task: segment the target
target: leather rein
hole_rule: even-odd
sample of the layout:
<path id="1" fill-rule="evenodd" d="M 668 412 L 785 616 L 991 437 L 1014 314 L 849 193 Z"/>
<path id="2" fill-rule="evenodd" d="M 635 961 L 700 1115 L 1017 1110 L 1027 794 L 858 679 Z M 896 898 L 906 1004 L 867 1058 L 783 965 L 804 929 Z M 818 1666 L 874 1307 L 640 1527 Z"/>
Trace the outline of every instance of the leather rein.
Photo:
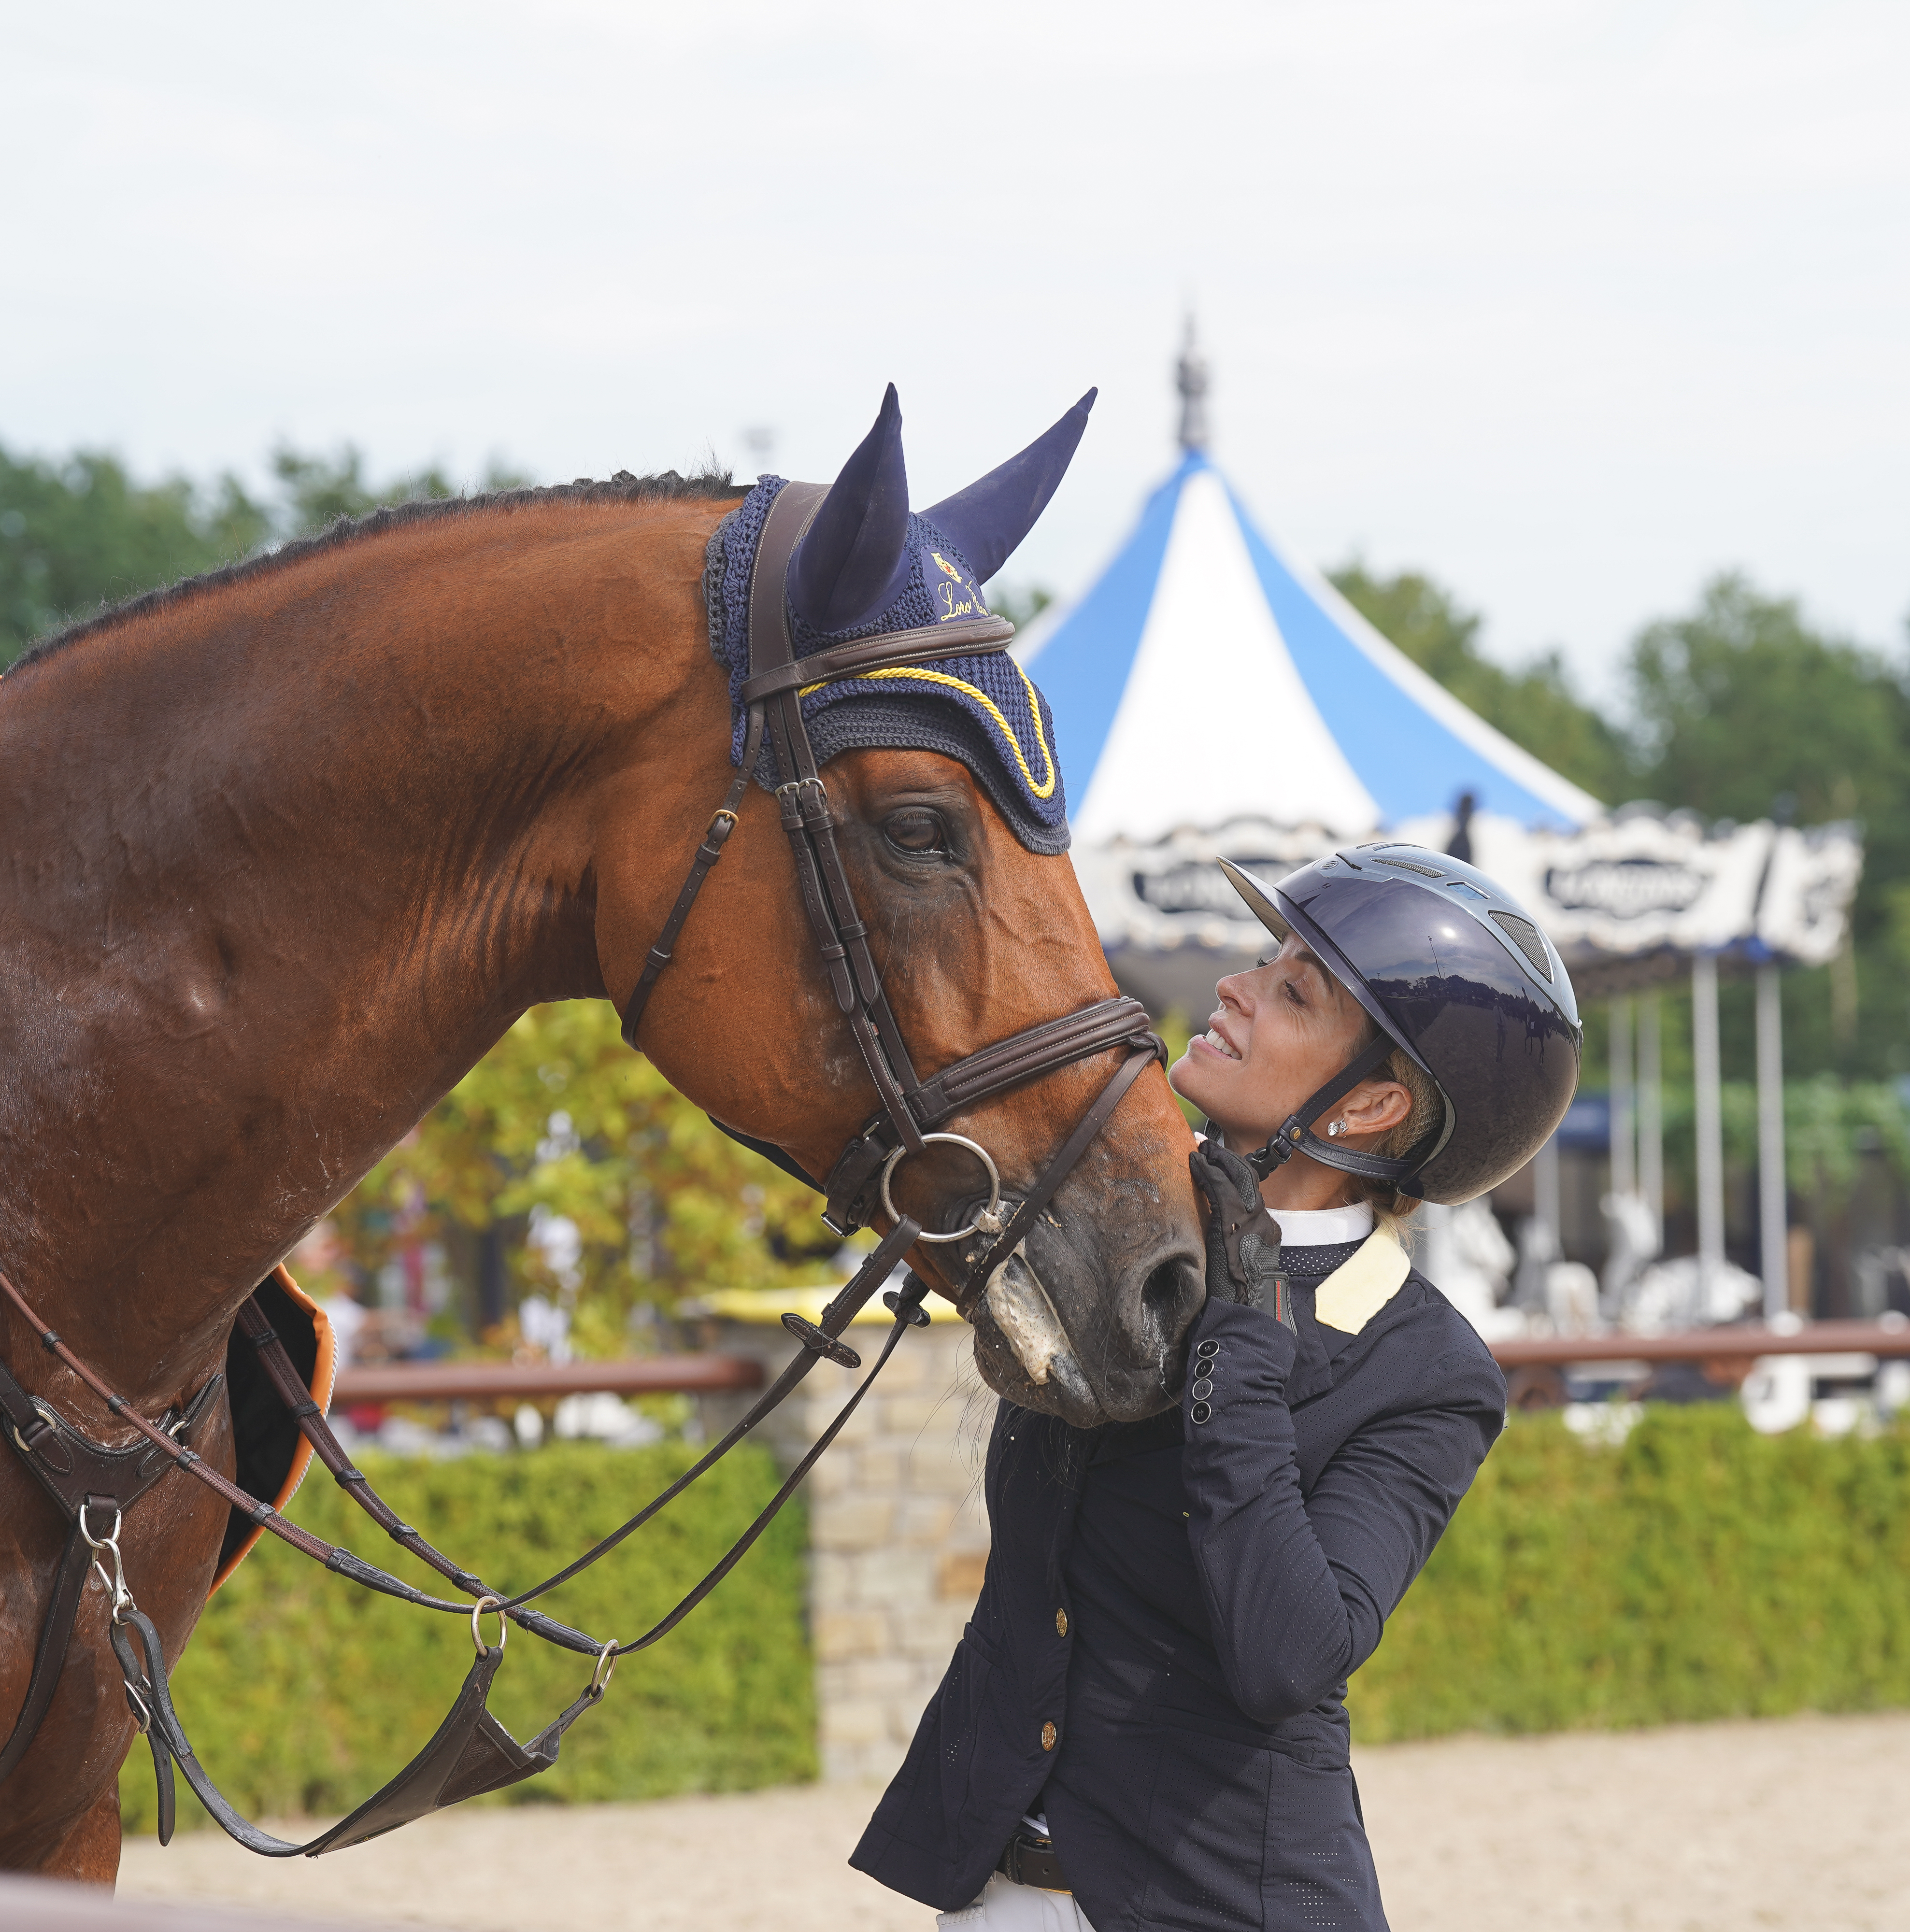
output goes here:
<path id="1" fill-rule="evenodd" d="M 364 1841 L 433 1810 L 533 1777 L 555 1762 L 564 1732 L 603 1696 L 617 1658 L 656 1643 L 734 1568 L 849 1420 L 909 1327 L 926 1325 L 926 1283 L 913 1273 L 883 1298 L 894 1319 L 875 1363 L 772 1498 L 719 1563 L 660 1621 L 635 1639 L 602 1642 L 530 1606 L 605 1556 L 677 1497 L 783 1402 L 821 1358 L 859 1369 L 862 1359 L 840 1337 L 916 1243 L 957 1243 L 980 1233 L 987 1246 L 971 1253 L 958 1304 L 969 1314 L 1146 1065 L 1167 1055 L 1139 1002 L 1119 997 L 1023 1030 L 921 1080 L 890 1006 L 842 860 L 829 800 L 801 711 L 801 692 L 815 683 L 945 657 L 1005 650 L 1014 627 L 992 615 L 876 637 L 796 658 L 789 634 L 785 576 L 795 546 L 827 491 L 822 486 L 788 484 L 771 505 L 752 570 L 744 754 L 620 1018 L 632 1047 L 647 1003 L 707 878 L 721 856 L 766 745 L 779 778 L 775 794 L 819 957 L 878 1093 L 880 1108 L 845 1149 L 824 1183 L 826 1224 L 845 1236 L 884 1214 L 890 1228 L 815 1323 L 789 1313 L 782 1321 L 801 1347 L 736 1424 L 668 1487 L 568 1566 L 512 1597 L 443 1555 L 383 1502 L 341 1445 L 255 1297 L 247 1298 L 236 1322 L 318 1460 L 381 1529 L 466 1595 L 464 1601 L 435 1596 L 293 1524 L 210 1466 L 188 1444 L 222 1378 L 215 1373 L 179 1411 L 149 1422 L 80 1360 L 1 1272 L 0 1291 L 55 1356 L 140 1438 L 124 1448 L 95 1443 L 45 1399 L 31 1396 L 0 1360 L 0 1426 L 70 1526 L 23 1706 L 0 1752 L 0 1783 L 21 1763 L 50 1706 L 89 1579 L 96 1573 L 111 1598 L 108 1629 L 134 1721 L 151 1746 L 158 1790 L 158 1837 L 168 1842 L 175 1821 L 174 1766 L 219 1825 L 246 1848 L 267 1856 L 314 1856 Z M 128 1590 L 119 1540 L 127 1510 L 173 1467 L 203 1484 L 257 1525 L 350 1581 L 425 1609 L 470 1616 L 476 1658 L 446 1720 L 413 1761 L 344 1821 L 302 1845 L 277 1838 L 244 1819 L 218 1790 L 194 1752 L 174 1708 L 159 1634 Z M 1062 1067 L 1120 1048 L 1126 1057 L 1020 1202 L 1009 1212 L 996 1163 L 979 1142 L 944 1130 L 957 1114 Z M 584 1691 L 538 1736 L 520 1745 L 487 1709 L 486 1696 L 503 1656 L 506 1621 L 595 1662 Z M 932 1233 L 893 1206 L 890 1183 L 896 1166 L 934 1142 L 960 1145 L 988 1175 L 989 1201 L 966 1228 Z M 487 1610 L 500 1616 L 497 1642 L 485 1644 L 479 1621 Z"/>

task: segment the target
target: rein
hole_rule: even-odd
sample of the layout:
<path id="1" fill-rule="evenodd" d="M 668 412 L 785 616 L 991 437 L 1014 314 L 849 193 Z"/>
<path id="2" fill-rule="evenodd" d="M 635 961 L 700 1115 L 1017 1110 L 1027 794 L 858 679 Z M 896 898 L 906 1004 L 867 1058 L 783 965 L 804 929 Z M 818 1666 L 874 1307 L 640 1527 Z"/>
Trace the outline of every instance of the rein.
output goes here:
<path id="1" fill-rule="evenodd" d="M 0 1780 L 20 1764 L 50 1704 L 89 1574 L 96 1570 L 111 1594 L 109 1633 L 135 1722 L 149 1741 L 159 1791 L 159 1838 L 169 1841 L 175 1819 L 174 1766 L 229 1835 L 263 1856 L 314 1856 L 363 1841 L 434 1809 L 535 1776 L 556 1762 L 563 1734 L 604 1694 L 617 1659 L 660 1641 L 731 1571 L 845 1426 L 910 1326 L 926 1326 L 926 1283 L 914 1274 L 883 1298 L 894 1319 L 875 1364 L 761 1513 L 715 1567 L 665 1617 L 635 1639 L 601 1642 L 529 1606 L 608 1553 L 688 1488 L 785 1400 L 821 1359 L 861 1366 L 842 1335 L 914 1244 L 985 1240 L 968 1255 L 957 1306 L 969 1316 L 1137 1078 L 1165 1049 L 1137 1000 L 1118 997 L 1026 1028 L 921 1080 L 891 1009 L 842 860 L 830 803 L 801 710 L 801 692 L 812 684 L 950 656 L 1005 651 L 1014 627 L 991 615 L 884 634 L 796 658 L 789 632 L 785 577 L 795 547 L 827 492 L 822 486 L 788 484 L 771 505 L 752 567 L 743 755 L 621 1016 L 623 1037 L 634 1048 L 645 1005 L 734 826 L 766 744 L 779 780 L 774 793 L 818 956 L 877 1091 L 881 1106 L 838 1157 L 824 1185 L 825 1224 L 845 1238 L 882 1214 L 891 1228 L 816 1322 L 783 1316 L 800 1350 L 741 1419 L 665 1490 L 572 1562 L 529 1588 L 508 1596 L 439 1551 L 382 1500 L 338 1442 L 254 1296 L 242 1305 L 236 1322 L 318 1460 L 385 1533 L 474 1601 L 438 1598 L 303 1529 L 216 1471 L 185 1442 L 222 1378 L 215 1374 L 176 1418 L 150 1423 L 80 1360 L 2 1273 L 0 1289 L 47 1349 L 143 1440 L 125 1449 L 95 1444 L 0 1365 L 0 1423 L 71 1526 L 23 1706 L 0 1754 Z M 127 1590 L 118 1542 L 126 1510 L 172 1466 L 180 1468 L 267 1532 L 351 1582 L 429 1610 L 470 1616 L 476 1658 L 440 1730 L 403 1771 L 340 1824 L 302 1845 L 273 1838 L 240 1816 L 200 1765 L 173 1707 L 159 1634 Z M 1000 1172 L 985 1146 L 945 1126 L 962 1112 L 1070 1064 L 1119 1048 L 1126 1057 L 1018 1204 L 1005 1203 Z M 584 1693 L 536 1738 L 520 1745 L 487 1710 L 485 1699 L 503 1655 L 506 1621 L 595 1662 Z M 966 1227 L 932 1233 L 893 1205 L 892 1178 L 902 1160 L 936 1142 L 962 1147 L 987 1173 L 989 1198 Z M 486 1646 L 479 1623 L 486 1610 L 500 1614 L 499 1642 Z"/>

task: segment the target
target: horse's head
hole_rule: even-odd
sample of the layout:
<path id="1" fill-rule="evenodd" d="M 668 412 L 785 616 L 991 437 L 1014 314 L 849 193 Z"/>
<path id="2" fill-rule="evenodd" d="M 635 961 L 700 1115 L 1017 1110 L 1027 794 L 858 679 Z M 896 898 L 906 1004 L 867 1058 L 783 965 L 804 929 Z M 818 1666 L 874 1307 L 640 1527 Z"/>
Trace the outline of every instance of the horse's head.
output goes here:
<path id="1" fill-rule="evenodd" d="M 1032 684 L 1005 655 L 981 589 L 1032 525 L 1067 468 L 1092 397 L 1001 470 L 918 517 L 909 514 L 893 390 L 872 430 L 827 494 L 766 478 L 716 532 L 704 578 L 713 646 L 730 683 L 732 761 L 779 789 L 776 802 L 749 786 L 714 882 L 687 922 L 642 1020 L 641 1043 L 670 1078 L 730 1125 L 781 1147 L 814 1177 L 835 1176 L 836 1216 L 890 1226 L 878 1172 L 845 1154 L 874 1118 L 979 1050 L 1108 1000 L 1116 992 L 1071 867 L 1052 722 Z M 1153 1414 L 1178 1390 L 1184 1334 L 1202 1297 L 1201 1239 L 1185 1162 L 1191 1138 L 1160 1070 L 1149 1066 L 1121 1099 L 1011 1255 L 992 1250 L 987 1218 L 966 1240 L 917 1244 L 912 1264 L 973 1322 L 981 1372 L 999 1393 L 1083 1425 Z M 1130 1040 L 947 1112 L 918 1100 L 911 1118 L 984 1148 L 999 1172 L 1004 1216 L 1029 1196 L 1101 1094 L 1134 1057 Z M 889 1201 L 935 1236 L 971 1226 L 991 1195 L 985 1162 L 955 1140 L 905 1146 L 890 1126 Z M 653 876 L 626 924 L 599 899 L 605 983 L 625 998 L 692 854 L 695 838 L 644 849 Z M 779 688 L 765 667 L 800 661 Z"/>

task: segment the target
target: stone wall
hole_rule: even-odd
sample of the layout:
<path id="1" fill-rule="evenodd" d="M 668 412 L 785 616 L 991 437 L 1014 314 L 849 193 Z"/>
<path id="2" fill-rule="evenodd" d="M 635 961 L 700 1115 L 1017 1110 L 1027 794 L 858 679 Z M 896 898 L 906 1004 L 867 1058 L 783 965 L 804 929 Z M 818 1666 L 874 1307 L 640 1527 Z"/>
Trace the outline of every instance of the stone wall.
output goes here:
<path id="1" fill-rule="evenodd" d="M 993 1402 L 972 1366 L 972 1331 L 949 1311 L 926 1328 L 905 1334 L 872 1391 L 805 1484 L 812 1547 L 812 1629 L 817 1663 L 820 1756 L 824 1779 L 833 1782 L 887 1779 L 899 1765 L 920 1714 L 939 1682 L 980 1589 L 989 1542 L 980 1479 Z M 865 1358 L 863 1371 L 821 1363 L 761 1432 L 788 1468 L 827 1426 L 873 1360 L 890 1324 L 885 1316 L 853 1325 L 847 1339 Z M 724 1352 L 756 1357 L 773 1377 L 789 1359 L 794 1347 L 765 1307 L 761 1317 L 718 1321 L 711 1342 Z M 730 1426 L 746 1405 L 738 1398 L 705 1399 L 704 1426 L 713 1435 Z M 816 1312 L 785 1294 L 776 1304 Z"/>

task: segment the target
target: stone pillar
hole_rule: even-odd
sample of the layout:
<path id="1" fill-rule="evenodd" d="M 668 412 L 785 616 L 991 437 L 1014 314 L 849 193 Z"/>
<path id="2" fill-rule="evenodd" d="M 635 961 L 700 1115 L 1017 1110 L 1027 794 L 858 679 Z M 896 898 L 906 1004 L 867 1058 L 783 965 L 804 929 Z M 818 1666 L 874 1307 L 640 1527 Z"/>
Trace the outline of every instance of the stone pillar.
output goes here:
<path id="1" fill-rule="evenodd" d="M 980 1589 L 989 1545 L 981 1474 L 996 1402 L 973 1370 L 971 1331 L 946 1304 L 932 1304 L 932 1325 L 906 1334 L 872 1391 L 806 1482 L 812 1546 L 810 1614 L 816 1660 L 820 1759 L 825 1781 L 886 1780 L 899 1765 L 921 1713 L 938 1683 Z M 857 1321 L 845 1338 L 864 1356 L 862 1371 L 821 1363 L 761 1431 L 785 1468 L 792 1465 L 830 1422 L 874 1360 L 890 1323 L 878 1301 L 873 1320 Z M 711 1294 L 705 1304 L 716 1318 L 710 1346 L 762 1360 L 767 1376 L 779 1373 L 795 1350 L 777 1319 L 785 1307 L 815 1318 L 828 1296 L 823 1292 L 757 1294 L 735 1291 Z M 743 1411 L 740 1398 L 705 1399 L 704 1426 L 713 1439 Z"/>

